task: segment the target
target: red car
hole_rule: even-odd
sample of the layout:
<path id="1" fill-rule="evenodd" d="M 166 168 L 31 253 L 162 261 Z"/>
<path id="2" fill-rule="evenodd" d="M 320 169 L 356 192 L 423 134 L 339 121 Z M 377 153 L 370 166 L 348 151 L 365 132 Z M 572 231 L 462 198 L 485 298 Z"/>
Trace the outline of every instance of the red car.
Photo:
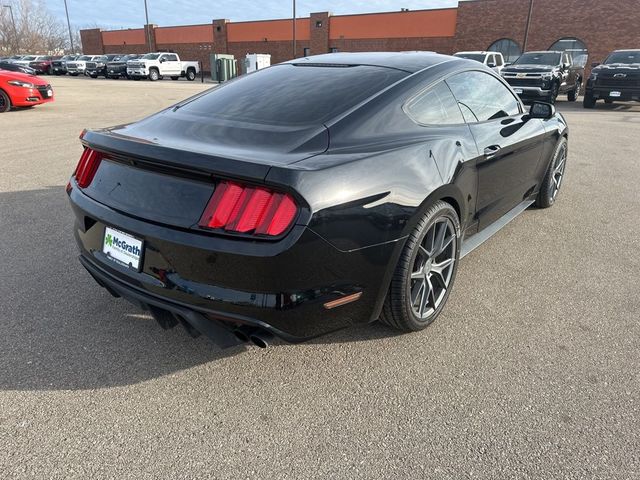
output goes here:
<path id="1" fill-rule="evenodd" d="M 29 107 L 53 101 L 54 99 L 53 89 L 45 80 L 33 75 L 28 75 L 23 73 L 4 70 L 0 70 L 0 113 L 9 111 L 13 107 Z"/>
<path id="2" fill-rule="evenodd" d="M 50 56 L 37 56 L 34 61 L 29 62 L 29 66 L 35 70 L 37 74 L 51 74 L 52 68 L 52 62 L 53 58 Z"/>

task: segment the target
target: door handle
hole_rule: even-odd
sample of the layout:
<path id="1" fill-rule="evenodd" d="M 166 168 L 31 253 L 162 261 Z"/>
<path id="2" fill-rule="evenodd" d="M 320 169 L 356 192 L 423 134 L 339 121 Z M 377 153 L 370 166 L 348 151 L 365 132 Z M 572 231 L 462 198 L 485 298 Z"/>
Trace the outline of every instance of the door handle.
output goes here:
<path id="1" fill-rule="evenodd" d="M 485 158 L 489 158 L 493 157 L 497 154 L 498 154 L 501 149 L 502 148 L 498 145 L 493 145 L 486 147 L 484 150 L 484 154 Z"/>

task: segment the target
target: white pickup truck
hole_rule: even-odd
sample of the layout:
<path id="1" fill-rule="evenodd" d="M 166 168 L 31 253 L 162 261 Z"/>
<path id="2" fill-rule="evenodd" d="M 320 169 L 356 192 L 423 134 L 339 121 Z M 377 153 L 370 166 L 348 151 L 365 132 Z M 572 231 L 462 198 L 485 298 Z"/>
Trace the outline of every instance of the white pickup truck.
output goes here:
<path id="1" fill-rule="evenodd" d="M 160 80 L 163 76 L 168 76 L 173 80 L 178 80 L 181 76 L 192 82 L 200 71 L 199 63 L 196 61 L 181 61 L 178 55 L 174 53 L 160 52 L 156 53 L 149 53 L 139 58 L 127 62 L 127 75 L 135 80 L 142 78 L 147 78 L 152 81 Z"/>

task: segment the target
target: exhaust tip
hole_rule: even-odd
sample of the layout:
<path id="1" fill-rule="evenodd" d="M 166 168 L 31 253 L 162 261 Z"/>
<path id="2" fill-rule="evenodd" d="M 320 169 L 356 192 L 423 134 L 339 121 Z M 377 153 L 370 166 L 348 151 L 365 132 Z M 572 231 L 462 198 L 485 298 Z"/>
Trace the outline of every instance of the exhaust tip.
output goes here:
<path id="1" fill-rule="evenodd" d="M 272 334 L 266 331 L 259 331 L 252 333 L 249 337 L 250 341 L 255 345 L 260 348 L 267 348 L 272 341 L 274 337 Z"/>

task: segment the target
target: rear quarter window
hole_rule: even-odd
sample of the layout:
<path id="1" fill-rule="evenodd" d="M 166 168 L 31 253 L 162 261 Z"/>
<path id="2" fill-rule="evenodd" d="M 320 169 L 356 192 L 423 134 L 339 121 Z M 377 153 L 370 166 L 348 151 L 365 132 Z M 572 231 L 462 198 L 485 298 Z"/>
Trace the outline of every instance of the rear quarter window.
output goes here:
<path id="1" fill-rule="evenodd" d="M 194 114 L 255 123 L 278 124 L 318 124 L 335 117 L 405 77 L 406 72 L 388 68 L 368 66 L 296 66 L 289 63 L 270 67 L 234 80 L 219 87 L 183 106 L 181 110 Z"/>

